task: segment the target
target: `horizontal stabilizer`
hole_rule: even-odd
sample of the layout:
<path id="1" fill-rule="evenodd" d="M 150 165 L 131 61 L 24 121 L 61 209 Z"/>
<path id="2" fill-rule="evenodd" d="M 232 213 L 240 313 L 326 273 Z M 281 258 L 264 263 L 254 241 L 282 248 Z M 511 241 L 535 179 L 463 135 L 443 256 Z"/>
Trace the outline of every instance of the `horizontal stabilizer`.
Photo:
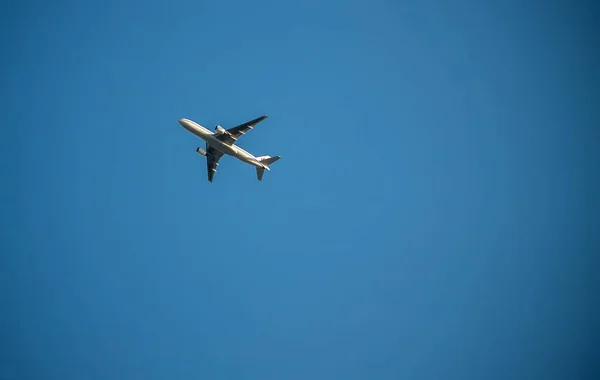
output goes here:
<path id="1" fill-rule="evenodd" d="M 266 169 L 257 167 L 256 170 L 257 175 L 257 179 L 260 181 L 262 181 L 262 180 L 264 173 L 265 170 Z"/>
<path id="2" fill-rule="evenodd" d="M 267 156 L 260 156 L 262 157 L 257 157 L 258 161 L 260 161 L 263 165 L 264 163 L 264 167 L 257 167 L 256 169 L 258 181 L 262 181 L 263 176 L 265 170 L 270 170 L 269 165 L 277 161 L 282 157 L 278 156 L 273 156 L 275 157 Z"/>

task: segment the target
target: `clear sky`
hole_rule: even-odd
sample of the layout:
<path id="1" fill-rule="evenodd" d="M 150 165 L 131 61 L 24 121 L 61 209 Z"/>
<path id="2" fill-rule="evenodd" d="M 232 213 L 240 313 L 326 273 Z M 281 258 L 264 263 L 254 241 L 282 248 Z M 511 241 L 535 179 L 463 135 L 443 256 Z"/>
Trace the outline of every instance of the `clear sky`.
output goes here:
<path id="1" fill-rule="evenodd" d="M 599 376 L 599 186 L 600 99 L 598 6 L 592 2 L 476 1 L 217 1 L 25 1 L 5 2 L 0 17 L 2 55 L 0 97 L 1 140 L 0 379 L 448 379 L 584 379 Z M 182 128 L 176 120 L 186 116 L 213 130 L 217 123 L 227 128 L 267 113 L 270 117 L 238 142 L 251 153 L 283 156 L 259 183 L 252 167 L 225 156 L 212 184 L 207 181 L 205 160 L 194 151 L 203 142 Z"/>

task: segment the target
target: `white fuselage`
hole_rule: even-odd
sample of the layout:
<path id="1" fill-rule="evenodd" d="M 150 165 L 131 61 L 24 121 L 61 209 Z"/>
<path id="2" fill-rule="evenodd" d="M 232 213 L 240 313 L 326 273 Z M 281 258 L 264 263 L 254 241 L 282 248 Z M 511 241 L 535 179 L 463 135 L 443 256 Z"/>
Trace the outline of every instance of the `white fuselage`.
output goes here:
<path id="1" fill-rule="evenodd" d="M 230 145 L 223 142 L 216 137 L 219 133 L 214 133 L 206 128 L 191 120 L 184 118 L 180 118 L 178 121 L 180 125 L 190 132 L 202 139 L 210 146 L 224 154 L 232 156 L 244 162 L 257 167 L 269 170 L 267 166 L 261 163 L 255 156 L 234 144 Z"/>

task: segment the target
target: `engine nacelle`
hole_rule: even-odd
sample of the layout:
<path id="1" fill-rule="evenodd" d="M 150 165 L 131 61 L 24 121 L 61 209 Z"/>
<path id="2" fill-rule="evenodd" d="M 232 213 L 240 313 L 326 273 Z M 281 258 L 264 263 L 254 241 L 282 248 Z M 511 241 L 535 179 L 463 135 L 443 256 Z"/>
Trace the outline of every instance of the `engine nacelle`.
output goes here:
<path id="1" fill-rule="evenodd" d="M 217 133 L 221 134 L 225 134 L 226 132 L 226 130 L 222 127 L 219 125 L 217 125 L 215 129 Z"/>
<path id="2" fill-rule="evenodd" d="M 196 151 L 199 154 L 203 156 L 206 156 L 207 152 L 203 149 L 199 147 L 198 147 Z"/>

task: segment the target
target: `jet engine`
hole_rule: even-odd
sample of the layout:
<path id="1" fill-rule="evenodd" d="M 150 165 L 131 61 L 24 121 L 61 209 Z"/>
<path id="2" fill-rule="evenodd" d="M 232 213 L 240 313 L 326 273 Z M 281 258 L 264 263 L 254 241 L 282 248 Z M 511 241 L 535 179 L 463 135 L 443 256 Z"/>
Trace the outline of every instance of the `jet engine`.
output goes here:
<path id="1" fill-rule="evenodd" d="M 215 129 L 217 133 L 221 134 L 225 134 L 226 132 L 226 130 L 222 127 L 219 125 L 217 125 Z"/>
<path id="2" fill-rule="evenodd" d="M 207 154 L 207 152 L 203 149 L 199 147 L 198 147 L 196 151 L 199 154 L 203 156 L 206 156 Z"/>

